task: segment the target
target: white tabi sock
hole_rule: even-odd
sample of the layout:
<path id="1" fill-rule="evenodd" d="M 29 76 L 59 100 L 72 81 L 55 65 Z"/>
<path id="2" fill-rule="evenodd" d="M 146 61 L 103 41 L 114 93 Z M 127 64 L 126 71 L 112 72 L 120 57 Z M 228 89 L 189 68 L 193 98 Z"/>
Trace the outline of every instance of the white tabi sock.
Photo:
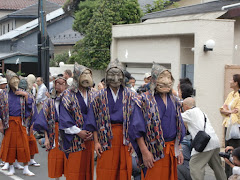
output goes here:
<path id="1" fill-rule="evenodd" d="M 9 167 L 9 172 L 6 174 L 9 176 L 14 175 L 15 171 L 14 167 L 15 166 L 11 165 Z"/>

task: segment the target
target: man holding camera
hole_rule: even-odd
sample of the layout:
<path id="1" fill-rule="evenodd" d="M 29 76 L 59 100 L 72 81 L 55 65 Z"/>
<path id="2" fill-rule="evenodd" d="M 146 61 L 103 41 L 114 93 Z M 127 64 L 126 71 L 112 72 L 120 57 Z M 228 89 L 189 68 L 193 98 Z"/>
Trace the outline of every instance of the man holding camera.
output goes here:
<path id="1" fill-rule="evenodd" d="M 228 164 L 232 169 L 232 173 L 233 175 L 229 177 L 229 180 L 234 180 L 239 178 L 240 176 L 240 147 L 234 149 L 232 146 L 227 146 L 225 150 L 225 153 L 221 153 L 221 155 L 219 156 L 223 157 L 227 165 Z"/>
<path id="2" fill-rule="evenodd" d="M 190 171 L 192 179 L 193 180 L 203 180 L 204 178 L 204 173 L 206 164 L 208 163 L 211 168 L 213 169 L 215 176 L 217 180 L 226 180 L 227 178 L 223 168 L 221 165 L 221 160 L 219 156 L 220 149 L 220 145 L 219 140 L 212 126 L 211 125 L 209 120 L 205 114 L 206 118 L 206 126 L 205 131 L 211 138 L 207 145 L 203 151 L 204 152 L 198 152 L 194 149 L 192 149 L 190 163 Z M 192 97 L 188 97 L 190 98 L 186 98 L 183 102 L 183 105 L 184 113 L 182 113 L 182 117 L 184 122 L 188 126 L 188 130 L 190 133 L 193 139 L 194 139 L 196 135 L 199 131 L 204 129 L 204 113 L 197 107 L 195 107 L 195 101 Z"/>

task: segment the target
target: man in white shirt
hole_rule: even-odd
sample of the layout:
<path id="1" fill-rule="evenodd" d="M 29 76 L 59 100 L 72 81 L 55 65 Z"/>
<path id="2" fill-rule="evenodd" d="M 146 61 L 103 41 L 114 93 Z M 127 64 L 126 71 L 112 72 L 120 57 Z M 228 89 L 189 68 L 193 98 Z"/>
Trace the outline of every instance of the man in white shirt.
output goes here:
<path id="1" fill-rule="evenodd" d="M 217 180 L 226 180 L 227 178 L 223 168 L 221 165 L 221 160 L 218 154 L 219 154 L 220 150 L 220 145 L 219 140 L 213 128 L 210 123 L 209 119 L 208 119 L 206 113 L 205 115 L 207 120 L 206 123 L 206 127 L 205 131 L 211 138 L 208 144 L 204 150 L 203 152 L 198 152 L 194 149 L 192 149 L 190 163 L 190 170 L 191 176 L 193 180 L 203 180 L 204 178 L 204 173 L 206 164 L 208 163 L 211 168 L 213 169 L 215 176 Z M 204 130 L 204 113 L 197 107 L 195 107 L 195 101 L 193 98 L 189 97 L 190 98 L 186 98 L 183 102 L 183 105 L 184 113 L 182 113 L 182 117 L 184 122 L 187 126 L 190 133 L 192 137 L 192 139 L 194 139 L 199 130 Z"/>
<path id="2" fill-rule="evenodd" d="M 38 86 L 38 90 L 37 94 L 36 101 L 38 111 L 39 113 L 42 108 L 42 106 L 45 100 L 47 99 L 46 92 L 48 92 L 47 88 L 43 82 L 43 81 L 42 77 L 38 77 L 36 81 L 36 82 Z"/>

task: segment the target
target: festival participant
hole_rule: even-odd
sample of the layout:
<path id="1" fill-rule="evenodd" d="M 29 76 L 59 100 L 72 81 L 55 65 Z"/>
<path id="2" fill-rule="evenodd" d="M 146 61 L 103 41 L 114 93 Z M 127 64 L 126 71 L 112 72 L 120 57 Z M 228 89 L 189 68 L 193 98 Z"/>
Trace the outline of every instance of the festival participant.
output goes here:
<path id="1" fill-rule="evenodd" d="M 33 176 L 35 174 L 28 170 L 28 163 L 30 159 L 30 155 L 28 142 L 27 131 L 30 119 L 33 113 L 33 109 L 34 101 L 31 95 L 25 91 L 18 89 L 19 77 L 13 72 L 7 69 L 6 76 L 8 82 L 9 88 L 4 90 L 0 92 L 0 107 L 1 105 L 0 114 L 0 120 L 2 123 L 3 128 L 0 128 L 2 133 L 4 133 L 4 136 L 0 153 L 0 157 L 4 162 L 8 162 L 10 165 L 8 175 L 13 175 L 15 172 L 13 164 L 16 158 L 20 162 L 24 163 L 23 175 Z"/>
<path id="2" fill-rule="evenodd" d="M 177 164 L 182 164 L 183 160 L 182 149 L 180 143 L 185 134 L 185 130 L 180 111 L 180 105 L 175 97 L 171 93 L 172 86 L 174 81 L 171 72 L 164 67 L 154 63 L 153 65 L 151 74 L 152 78 L 150 84 L 150 90 L 141 95 L 141 105 L 139 108 L 136 104 L 134 111 L 130 127 L 130 135 L 134 148 L 138 154 L 140 165 L 141 163 L 143 169 L 142 174 L 142 178 L 146 180 L 158 180 L 162 179 L 167 180 L 177 180 Z"/>
<path id="3" fill-rule="evenodd" d="M 132 159 L 131 157 L 132 147 L 129 141 L 128 131 L 129 127 L 130 118 L 134 105 L 133 99 L 136 97 L 136 93 L 134 93 L 131 89 L 124 86 L 124 77 L 122 64 L 117 60 L 113 60 L 108 66 L 106 72 L 106 88 L 105 88 L 98 92 L 89 111 L 88 118 L 86 125 L 86 129 L 90 131 L 94 132 L 94 136 L 95 150 L 98 156 L 97 163 L 97 180 L 111 180 L 115 179 L 126 180 L 130 180 L 132 172 Z"/>
<path id="4" fill-rule="evenodd" d="M 30 157 L 30 161 L 28 165 L 38 167 L 41 165 L 35 161 L 34 158 L 35 154 L 36 154 L 40 153 L 38 151 L 37 142 L 32 130 L 32 127 L 31 127 L 28 138 L 29 143 Z M 23 78 L 23 79 L 20 80 L 18 87 L 26 91 L 27 91 L 28 87 L 29 87 L 28 84 L 27 80 Z M 21 169 L 21 168 L 18 164 L 17 166 L 15 161 L 15 167 L 17 167 Z M 30 93 L 31 94 L 33 95 L 31 90 Z M 37 112 L 37 110 L 34 111 Z"/>
<path id="5" fill-rule="evenodd" d="M 45 146 L 47 149 L 49 153 L 48 154 L 48 177 L 51 178 L 56 178 L 56 180 L 57 180 L 63 175 L 65 170 L 66 170 L 66 158 L 64 152 L 60 150 L 59 141 L 59 124 L 58 124 L 60 98 L 61 93 L 67 88 L 67 83 L 66 79 L 62 77 L 59 77 L 54 81 L 52 94 L 52 98 L 50 98 L 43 104 L 43 108 L 34 123 L 34 130 L 40 131 L 44 130 L 45 132 Z"/>
<path id="6" fill-rule="evenodd" d="M 88 68 L 84 66 L 75 63 L 74 68 L 74 73 L 73 82 L 69 89 L 63 92 L 63 93 L 60 105 L 59 126 L 62 132 L 63 148 L 68 158 L 67 163 L 67 172 L 66 176 L 67 180 L 92 180 L 94 172 L 93 145 L 93 141 L 91 141 L 92 136 L 91 132 L 85 130 L 83 125 L 86 120 L 89 106 L 93 99 L 94 94 L 91 88 L 93 84 L 92 75 L 92 71 Z"/>

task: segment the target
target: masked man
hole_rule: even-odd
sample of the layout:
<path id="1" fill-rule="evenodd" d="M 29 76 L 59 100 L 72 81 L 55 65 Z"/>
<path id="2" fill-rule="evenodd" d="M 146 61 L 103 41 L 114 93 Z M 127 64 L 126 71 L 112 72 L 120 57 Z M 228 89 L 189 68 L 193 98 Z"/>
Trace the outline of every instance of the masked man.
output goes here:
<path id="1" fill-rule="evenodd" d="M 118 60 L 110 62 L 106 71 L 106 79 L 107 87 L 99 91 L 94 100 L 91 108 L 88 115 L 88 120 L 86 124 L 87 130 L 94 132 L 94 136 L 95 150 L 98 154 L 97 167 L 97 180 L 110 180 L 114 179 L 129 180 L 131 179 L 132 169 L 132 159 L 130 153 L 132 149 L 129 140 L 128 132 L 129 126 L 130 118 L 134 105 L 134 99 L 136 95 L 131 89 L 124 87 L 124 79 L 123 68 L 121 64 Z"/>
<path id="2" fill-rule="evenodd" d="M 150 84 L 150 90 L 141 95 L 141 107 L 135 106 L 135 107 L 130 129 L 131 134 L 130 135 L 133 145 L 133 146 L 137 153 L 139 158 L 140 164 L 143 168 L 142 178 L 146 180 L 158 180 L 162 179 L 167 180 L 177 180 L 177 163 L 182 165 L 183 159 L 183 155 L 182 155 L 180 142 L 185 135 L 185 130 L 180 111 L 180 106 L 175 97 L 172 96 L 171 91 L 174 80 L 170 72 L 164 67 L 154 63 L 151 71 L 152 78 Z"/>
<path id="3" fill-rule="evenodd" d="M 67 80 L 62 77 L 58 77 L 54 82 L 52 94 L 52 98 L 50 98 L 43 104 L 43 108 L 34 123 L 34 130 L 41 131 L 45 131 L 45 146 L 49 152 L 48 155 L 48 177 L 50 178 L 54 178 L 58 179 L 64 174 L 64 170 L 66 170 L 65 163 L 66 165 L 66 158 L 64 152 L 60 150 L 59 141 L 59 128 L 59 124 L 58 124 L 60 98 L 61 93 L 67 88 Z"/>
<path id="4" fill-rule="evenodd" d="M 32 128 L 31 126 L 30 132 L 28 138 L 29 144 L 30 156 L 30 160 L 29 165 L 33 166 L 38 167 L 41 165 L 35 161 L 34 158 L 35 154 L 36 154 L 40 153 L 38 152 L 38 148 L 35 136 L 34 135 L 32 129 Z M 28 83 L 26 79 L 21 79 L 19 83 L 18 87 L 26 91 L 27 91 L 28 87 Z M 34 95 L 30 92 L 32 91 L 28 92 L 32 95 Z M 35 109 L 35 114 L 37 111 L 37 109 Z M 37 116 L 37 114 L 34 115 Z M 28 77 L 30 76 L 29 74 Z M 32 120 L 31 122 L 33 122 Z"/>
<path id="5" fill-rule="evenodd" d="M 67 174 L 66 176 L 67 180 L 92 180 L 93 178 L 94 165 L 93 152 L 93 141 L 89 141 L 92 137 L 92 133 L 85 130 L 83 125 L 86 120 L 89 107 L 94 95 L 91 89 L 93 83 L 92 78 L 92 71 L 84 66 L 75 63 L 74 68 L 74 73 L 73 82 L 69 89 L 64 92 L 61 99 L 60 108 L 59 127 L 61 130 L 61 135 L 63 142 L 63 148 L 68 158 L 67 163 Z"/>
<path id="6" fill-rule="evenodd" d="M 4 90 L 0 92 L 0 107 L 1 105 L 0 114 L 0 120 L 2 124 L 1 132 L 4 133 L 4 138 L 2 143 L 2 147 L 0 153 L 0 158 L 4 161 L 10 163 L 10 169 L 8 175 L 13 175 L 15 172 L 13 164 L 16 158 L 20 162 L 24 162 L 24 167 L 23 174 L 30 176 L 34 175 L 28 168 L 28 163 L 30 159 L 30 155 L 28 142 L 27 131 L 26 129 L 28 129 L 33 111 L 34 101 L 31 95 L 26 92 L 22 90 L 18 89 L 19 79 L 17 75 L 13 72 L 7 69 L 6 76 L 9 84 L 9 88 Z"/>

